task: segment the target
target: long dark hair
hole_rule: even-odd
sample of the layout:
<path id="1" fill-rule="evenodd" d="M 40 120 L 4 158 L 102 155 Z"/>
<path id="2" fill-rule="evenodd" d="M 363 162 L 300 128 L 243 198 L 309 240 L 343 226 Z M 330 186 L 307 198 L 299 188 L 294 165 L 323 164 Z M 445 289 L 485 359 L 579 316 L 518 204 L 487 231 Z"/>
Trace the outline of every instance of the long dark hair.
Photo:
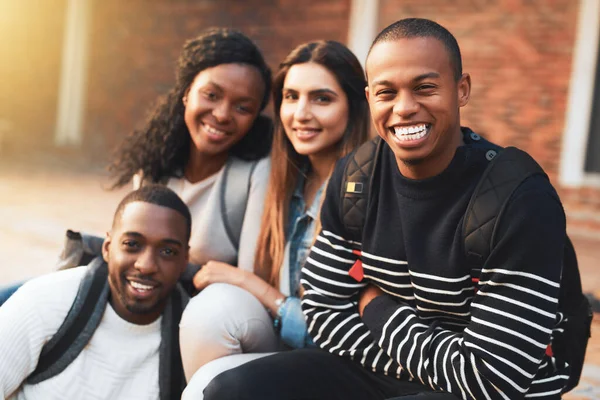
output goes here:
<path id="1" fill-rule="evenodd" d="M 368 139 L 370 122 L 368 105 L 364 91 L 366 84 L 364 72 L 356 56 L 344 45 L 335 41 L 317 41 L 301 45 L 292 51 L 281 64 L 273 83 L 273 91 L 275 122 L 275 131 L 271 156 L 272 163 L 264 210 L 255 258 L 255 273 L 275 287 L 279 285 L 279 272 L 283 262 L 286 239 L 285 230 L 292 193 L 297 183 L 300 171 L 309 162 L 308 157 L 297 153 L 284 131 L 280 117 L 280 110 L 283 99 L 283 86 L 287 73 L 293 65 L 311 62 L 321 65 L 334 75 L 348 98 L 348 122 L 342 138 L 338 144 L 339 157 L 346 155 Z"/>
<path id="2" fill-rule="evenodd" d="M 175 85 L 158 103 L 142 129 L 136 130 L 125 138 L 115 154 L 109 170 L 116 180 L 114 186 L 119 187 L 128 183 L 136 173 L 141 172 L 146 180 L 156 183 L 169 176 L 179 176 L 189 160 L 191 140 L 184 118 L 185 109 L 182 98 L 198 74 L 203 70 L 223 64 L 237 63 L 253 66 L 260 72 L 265 86 L 265 93 L 261 103 L 260 112 L 268 104 L 271 87 L 271 72 L 256 44 L 241 32 L 232 29 L 220 28 L 212 28 L 185 43 L 177 64 Z M 259 114 L 248 133 L 229 150 L 231 154 L 246 160 L 255 160 L 266 156 L 270 151 L 273 128 L 271 118 Z"/>

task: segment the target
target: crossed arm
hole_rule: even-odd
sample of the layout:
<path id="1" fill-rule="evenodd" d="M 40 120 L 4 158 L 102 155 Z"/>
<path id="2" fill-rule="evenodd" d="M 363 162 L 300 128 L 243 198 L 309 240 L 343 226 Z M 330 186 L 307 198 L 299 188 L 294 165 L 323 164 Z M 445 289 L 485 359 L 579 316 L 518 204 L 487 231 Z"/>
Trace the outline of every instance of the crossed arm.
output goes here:
<path id="1" fill-rule="evenodd" d="M 406 283 L 394 283 L 398 288 L 397 292 L 381 294 L 378 289 L 364 289 L 368 283 L 377 285 L 367 264 L 369 255 L 362 254 L 365 265 L 365 279 L 359 283 L 347 274 L 359 257 L 350 250 L 357 245 L 344 238 L 344 231 L 337 215 L 337 195 L 334 190 L 328 192 L 322 215 L 323 230 L 319 236 L 303 272 L 304 297 L 303 308 L 311 335 L 319 346 L 333 353 L 352 358 L 367 368 L 392 375 L 409 376 L 434 389 L 448 391 L 462 398 L 491 399 L 499 398 L 512 399 L 523 398 L 529 393 L 544 393 L 548 396 L 558 396 L 568 376 L 558 373 L 548 375 L 545 371 L 552 369 L 546 363 L 545 351 L 557 321 L 557 308 L 565 225 L 564 213 L 559 202 L 548 192 L 524 189 L 511 202 L 504 215 L 490 256 L 483 268 L 478 290 L 470 305 L 470 322 L 463 331 L 450 330 L 431 320 L 422 318 L 413 301 L 402 295 L 403 286 L 411 284 L 408 273 Z M 360 303 L 362 314 L 356 306 L 361 290 L 365 290 Z"/>

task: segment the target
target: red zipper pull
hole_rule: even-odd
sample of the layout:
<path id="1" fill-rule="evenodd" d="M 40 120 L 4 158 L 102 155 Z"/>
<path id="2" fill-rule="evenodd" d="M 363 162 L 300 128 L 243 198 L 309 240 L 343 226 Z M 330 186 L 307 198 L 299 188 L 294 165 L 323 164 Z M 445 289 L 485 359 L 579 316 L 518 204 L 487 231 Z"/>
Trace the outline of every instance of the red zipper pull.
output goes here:
<path id="1" fill-rule="evenodd" d="M 362 264 L 362 262 L 359 258 L 350 269 L 348 272 L 349 276 L 350 276 L 358 282 L 362 281 L 364 277 L 364 272 Z M 361 251 L 359 250 L 353 250 L 352 252 L 359 257 L 360 257 L 361 255 Z"/>

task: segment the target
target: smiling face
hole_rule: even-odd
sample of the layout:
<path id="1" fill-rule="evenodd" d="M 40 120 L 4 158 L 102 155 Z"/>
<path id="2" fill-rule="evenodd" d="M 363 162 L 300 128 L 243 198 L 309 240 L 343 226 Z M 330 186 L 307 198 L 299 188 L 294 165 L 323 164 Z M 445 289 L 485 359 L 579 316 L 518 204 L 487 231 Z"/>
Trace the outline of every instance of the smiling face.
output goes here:
<path id="1" fill-rule="evenodd" d="M 373 47 L 368 57 L 366 66 L 368 79 L 367 95 L 373 121 L 378 133 L 388 144 L 396 156 L 400 173 L 411 179 L 421 179 L 437 175 L 447 167 L 455 154 L 456 148 L 462 143 L 459 108 L 468 103 L 470 91 L 470 76 L 464 73 L 460 79 L 456 80 L 448 52 L 440 40 L 430 37 L 419 37 L 380 42 Z"/>
<path id="2" fill-rule="evenodd" d="M 200 71 L 185 94 L 183 101 L 185 106 L 184 118 L 192 140 L 191 153 L 192 159 L 198 153 L 207 156 L 221 156 L 246 135 L 252 126 L 259 112 L 265 89 L 265 85 L 260 73 L 255 67 L 244 64 L 223 64 Z"/>
<path id="3" fill-rule="evenodd" d="M 328 69 L 319 64 L 309 62 L 291 66 L 285 77 L 282 93 L 282 103 L 280 109 L 280 118 L 287 137 L 298 154 L 309 156 L 325 156 L 337 154 L 340 142 L 345 132 L 348 121 L 348 98 L 335 77 Z"/>
<path id="4" fill-rule="evenodd" d="M 103 255 L 108 264 L 111 304 L 119 316 L 125 320 L 137 324 L 147 324 L 156 320 L 162 312 L 167 298 L 187 265 L 188 255 L 188 243 L 187 222 L 183 215 L 170 208 L 139 201 L 127 204 L 105 240 L 103 247 Z"/>

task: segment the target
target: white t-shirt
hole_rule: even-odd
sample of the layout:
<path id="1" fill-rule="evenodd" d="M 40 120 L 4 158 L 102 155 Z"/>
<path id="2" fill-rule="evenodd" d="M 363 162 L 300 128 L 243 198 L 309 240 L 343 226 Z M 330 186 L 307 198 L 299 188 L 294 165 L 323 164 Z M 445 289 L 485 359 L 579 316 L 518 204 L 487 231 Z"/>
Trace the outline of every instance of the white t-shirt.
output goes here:
<path id="1" fill-rule="evenodd" d="M 211 260 L 224 262 L 235 265 L 237 260 L 237 267 L 250 271 L 254 269 L 254 260 L 257 238 L 260 231 L 261 222 L 270 168 L 270 160 L 266 158 L 259 161 L 253 171 L 248 183 L 249 193 L 239 241 L 239 247 L 235 248 L 228 237 L 222 215 L 222 209 L 220 189 L 223 184 L 223 169 L 211 176 L 197 183 L 191 183 L 184 178 L 170 178 L 166 185 L 179 195 L 189 208 L 192 216 L 192 232 L 190 240 L 190 262 L 198 265 L 202 265 Z M 249 162 L 246 167 L 251 168 L 253 164 Z"/>
<path id="2" fill-rule="evenodd" d="M 25 380 L 35 369 L 43 345 L 56 333 L 69 311 L 86 268 L 81 267 L 41 276 L 28 282 L 15 293 L 0 309 L 0 399 L 30 400 L 99 399 L 159 399 L 158 377 L 159 365 L 159 347 L 161 339 L 160 319 L 148 325 L 135 325 L 120 318 L 109 304 L 96 331 L 88 344 L 77 358 L 61 373 L 52 378 L 35 385 L 26 384 Z"/>

